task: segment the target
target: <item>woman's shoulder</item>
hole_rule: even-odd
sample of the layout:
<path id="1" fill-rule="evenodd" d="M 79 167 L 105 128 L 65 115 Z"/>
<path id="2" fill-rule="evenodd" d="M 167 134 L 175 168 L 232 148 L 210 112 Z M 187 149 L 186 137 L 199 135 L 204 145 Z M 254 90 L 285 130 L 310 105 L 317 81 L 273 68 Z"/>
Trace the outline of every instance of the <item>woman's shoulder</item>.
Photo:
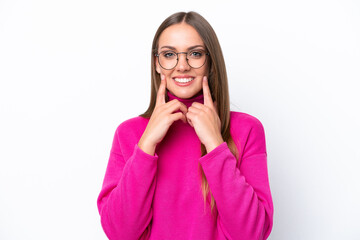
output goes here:
<path id="1" fill-rule="evenodd" d="M 141 137 L 144 131 L 149 120 L 149 119 L 138 116 L 123 121 L 119 123 L 115 131 L 112 147 L 112 151 L 120 153 L 126 160 L 130 157 L 133 151 L 135 145 Z"/>
<path id="2" fill-rule="evenodd" d="M 263 127 L 261 121 L 256 117 L 247 113 L 242 112 L 230 111 L 230 121 L 231 125 L 236 126 L 241 126 L 242 128 L 247 127 L 253 128 L 254 127 L 258 127 L 262 128 Z"/>
<path id="3" fill-rule="evenodd" d="M 123 121 L 119 124 L 119 127 L 136 127 L 140 125 L 146 125 L 150 119 L 139 116 L 135 116 L 137 117 L 134 117 L 127 119 Z"/>
<path id="4" fill-rule="evenodd" d="M 125 120 L 119 124 L 116 130 L 117 133 L 121 135 L 123 135 L 125 132 L 127 136 L 128 135 L 132 133 L 138 134 L 143 132 L 146 127 L 149 120 L 150 119 L 139 116 L 136 116 L 129 119 Z"/>
<path id="5" fill-rule="evenodd" d="M 265 132 L 263 125 L 260 120 L 256 117 L 247 113 L 231 111 L 230 114 L 230 131 L 232 135 L 233 136 L 237 138 L 246 139 L 248 140 L 253 138 L 256 139 L 260 139 L 264 138 Z"/>
<path id="6" fill-rule="evenodd" d="M 256 117 L 252 115 L 246 113 L 240 112 L 235 112 L 231 111 L 230 116 L 230 132 L 233 138 L 238 140 L 240 145 L 242 154 L 242 158 L 245 158 L 253 154 L 258 153 L 266 153 L 265 133 L 264 128 L 260 120 Z"/>

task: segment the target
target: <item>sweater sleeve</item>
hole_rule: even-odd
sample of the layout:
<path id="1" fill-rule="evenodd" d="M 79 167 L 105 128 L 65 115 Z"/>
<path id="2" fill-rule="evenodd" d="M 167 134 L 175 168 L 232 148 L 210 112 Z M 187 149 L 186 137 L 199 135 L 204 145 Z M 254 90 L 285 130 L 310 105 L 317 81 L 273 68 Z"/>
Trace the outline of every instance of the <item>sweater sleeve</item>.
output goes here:
<path id="1" fill-rule="evenodd" d="M 236 159 L 225 142 L 220 145 L 204 156 L 199 159 L 207 179 L 212 194 L 215 200 L 218 212 L 217 217 L 217 224 L 218 232 L 223 234 L 227 239 L 231 239 L 262 240 L 267 238 L 271 232 L 273 221 L 273 206 L 268 177 L 267 166 L 267 159 L 264 130 L 261 123 L 257 120 L 253 125 L 247 137 L 240 164 L 240 168 L 236 166 Z"/>
<path id="2" fill-rule="evenodd" d="M 148 239 L 150 232 L 150 223 L 152 219 L 152 209 L 151 207 L 156 183 L 157 155 L 153 156 L 142 151 L 137 144 L 134 144 L 132 155 L 128 159 L 124 159 L 119 141 L 118 129 L 115 134 L 106 171 L 102 188 L 97 201 L 98 209 L 100 214 L 102 227 L 107 236 L 110 240 L 125 239 Z"/>

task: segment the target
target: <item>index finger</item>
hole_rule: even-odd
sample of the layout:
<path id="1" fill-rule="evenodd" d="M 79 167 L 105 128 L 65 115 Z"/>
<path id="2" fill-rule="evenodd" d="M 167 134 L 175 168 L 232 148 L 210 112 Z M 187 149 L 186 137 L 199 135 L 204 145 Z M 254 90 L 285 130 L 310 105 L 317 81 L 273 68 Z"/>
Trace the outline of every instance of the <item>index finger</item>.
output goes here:
<path id="1" fill-rule="evenodd" d="M 204 76 L 203 79 L 203 89 L 204 101 L 204 105 L 212 107 L 214 106 L 211 95 L 208 83 L 208 80 L 206 76 Z"/>
<path id="2" fill-rule="evenodd" d="M 165 104 L 165 96 L 166 82 L 165 77 L 162 73 L 161 76 L 161 82 L 157 93 L 156 106 L 158 106 L 164 104 Z"/>

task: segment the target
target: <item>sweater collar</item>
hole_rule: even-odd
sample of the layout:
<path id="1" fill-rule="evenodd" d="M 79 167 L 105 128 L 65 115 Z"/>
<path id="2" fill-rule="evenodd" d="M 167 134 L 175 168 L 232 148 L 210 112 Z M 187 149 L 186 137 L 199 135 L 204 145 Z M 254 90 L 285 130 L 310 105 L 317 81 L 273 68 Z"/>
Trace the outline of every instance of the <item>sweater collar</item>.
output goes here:
<path id="1" fill-rule="evenodd" d="M 204 103 L 204 101 L 203 92 L 201 91 L 192 97 L 187 99 L 180 98 L 170 93 L 170 91 L 167 91 L 167 95 L 169 100 L 170 101 L 174 99 L 176 99 L 183 103 L 188 107 L 190 107 L 191 106 L 193 102 L 198 102 L 202 104 Z"/>

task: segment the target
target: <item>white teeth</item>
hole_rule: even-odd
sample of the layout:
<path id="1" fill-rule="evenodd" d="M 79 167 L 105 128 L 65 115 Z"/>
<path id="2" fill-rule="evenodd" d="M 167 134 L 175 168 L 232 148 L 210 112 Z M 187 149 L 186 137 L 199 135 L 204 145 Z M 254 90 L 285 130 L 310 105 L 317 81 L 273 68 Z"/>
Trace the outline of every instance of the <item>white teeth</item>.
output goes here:
<path id="1" fill-rule="evenodd" d="M 175 81 L 182 83 L 186 83 L 191 81 L 195 78 L 174 78 Z"/>

